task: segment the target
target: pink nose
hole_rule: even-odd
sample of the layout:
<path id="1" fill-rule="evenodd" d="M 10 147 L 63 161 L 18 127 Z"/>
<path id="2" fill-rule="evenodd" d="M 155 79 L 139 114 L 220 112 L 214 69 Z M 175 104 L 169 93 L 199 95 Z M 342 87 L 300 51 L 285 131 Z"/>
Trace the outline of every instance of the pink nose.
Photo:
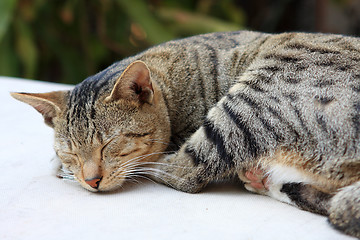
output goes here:
<path id="1" fill-rule="evenodd" d="M 97 175 L 97 177 L 90 179 L 86 179 L 85 182 L 90 186 L 95 189 L 97 189 L 99 186 L 100 182 L 102 179 L 102 177 L 98 177 Z"/>

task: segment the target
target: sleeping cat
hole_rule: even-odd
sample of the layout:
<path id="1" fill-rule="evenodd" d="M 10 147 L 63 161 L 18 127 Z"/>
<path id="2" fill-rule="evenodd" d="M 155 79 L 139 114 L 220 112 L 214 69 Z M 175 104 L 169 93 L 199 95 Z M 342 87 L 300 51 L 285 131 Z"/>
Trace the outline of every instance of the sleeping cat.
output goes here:
<path id="1" fill-rule="evenodd" d="M 63 166 L 62 177 L 73 176 L 83 187 L 91 191 L 109 191 L 119 188 L 127 180 L 140 175 L 149 175 L 158 181 L 185 192 L 198 192 L 209 183 L 239 177 L 250 191 L 264 194 L 307 210 L 329 216 L 332 225 L 350 235 L 360 237 L 360 39 L 338 35 L 297 33 L 269 34 L 245 31 L 207 34 L 169 42 L 151 48 L 137 55 L 115 63 L 103 71 L 86 79 L 72 90 L 37 94 L 25 93 L 12 93 L 13 97 L 32 106 L 43 115 L 46 124 L 55 130 L 55 151 Z"/>

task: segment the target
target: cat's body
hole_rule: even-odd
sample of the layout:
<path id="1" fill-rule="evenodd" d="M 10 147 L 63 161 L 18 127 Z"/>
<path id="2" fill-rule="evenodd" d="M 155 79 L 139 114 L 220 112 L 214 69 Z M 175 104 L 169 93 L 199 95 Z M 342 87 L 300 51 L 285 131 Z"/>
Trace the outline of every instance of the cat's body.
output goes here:
<path id="1" fill-rule="evenodd" d="M 349 234 L 360 237 L 360 39 L 334 35 L 295 33 L 274 35 L 243 31 L 239 32 L 208 34 L 162 44 L 135 56 L 114 64 L 107 69 L 85 80 L 69 92 L 58 92 L 46 94 L 13 94 L 16 98 L 30 104 L 43 114 L 47 123 L 55 129 L 55 149 L 62 162 L 75 176 L 82 186 L 92 191 L 117 189 L 128 177 L 141 173 L 151 173 L 154 178 L 182 191 L 197 192 L 210 182 L 232 178 L 237 176 L 245 182 L 249 190 L 265 194 L 307 210 L 328 215 L 333 225 Z M 161 154 L 168 149 L 177 149 L 176 153 L 168 155 Z"/>

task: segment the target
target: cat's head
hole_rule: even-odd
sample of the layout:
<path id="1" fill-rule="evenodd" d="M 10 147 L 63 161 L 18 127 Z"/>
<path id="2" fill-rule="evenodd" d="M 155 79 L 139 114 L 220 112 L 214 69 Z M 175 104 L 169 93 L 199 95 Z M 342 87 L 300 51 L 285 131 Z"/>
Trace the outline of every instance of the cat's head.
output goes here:
<path id="1" fill-rule="evenodd" d="M 85 188 L 91 191 L 107 191 L 116 189 L 122 185 L 125 180 L 148 169 L 147 163 L 154 162 L 167 147 L 170 136 L 170 125 L 167 110 L 160 89 L 152 79 L 149 69 L 144 62 L 136 61 L 126 68 L 118 79 L 107 79 L 109 87 L 105 90 L 99 88 L 96 81 L 89 84 L 80 84 L 70 91 L 61 91 L 45 93 L 11 93 L 13 97 L 32 106 L 43 115 L 46 124 L 53 128 L 55 133 L 55 151 L 63 166 L 73 174 L 78 182 Z"/>

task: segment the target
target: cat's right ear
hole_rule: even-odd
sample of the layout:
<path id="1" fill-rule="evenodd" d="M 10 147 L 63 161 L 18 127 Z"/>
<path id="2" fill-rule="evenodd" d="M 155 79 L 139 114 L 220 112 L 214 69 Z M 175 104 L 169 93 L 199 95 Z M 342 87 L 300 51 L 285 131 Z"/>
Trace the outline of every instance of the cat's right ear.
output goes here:
<path id="1" fill-rule="evenodd" d="M 44 117 L 45 123 L 51 127 L 54 127 L 53 119 L 64 111 L 66 103 L 66 97 L 69 91 L 53 91 L 55 92 L 41 93 L 17 93 L 11 92 L 11 96 L 18 100 L 28 104 L 35 108 Z"/>
<path id="2" fill-rule="evenodd" d="M 141 105 L 145 103 L 152 104 L 153 100 L 154 92 L 150 75 L 150 71 L 145 63 L 141 61 L 135 61 L 128 66 L 124 71 L 120 77 L 116 80 L 115 84 L 111 93 L 105 100 L 106 102 L 117 101 L 121 99 L 125 100 L 130 101 L 136 104 Z"/>

